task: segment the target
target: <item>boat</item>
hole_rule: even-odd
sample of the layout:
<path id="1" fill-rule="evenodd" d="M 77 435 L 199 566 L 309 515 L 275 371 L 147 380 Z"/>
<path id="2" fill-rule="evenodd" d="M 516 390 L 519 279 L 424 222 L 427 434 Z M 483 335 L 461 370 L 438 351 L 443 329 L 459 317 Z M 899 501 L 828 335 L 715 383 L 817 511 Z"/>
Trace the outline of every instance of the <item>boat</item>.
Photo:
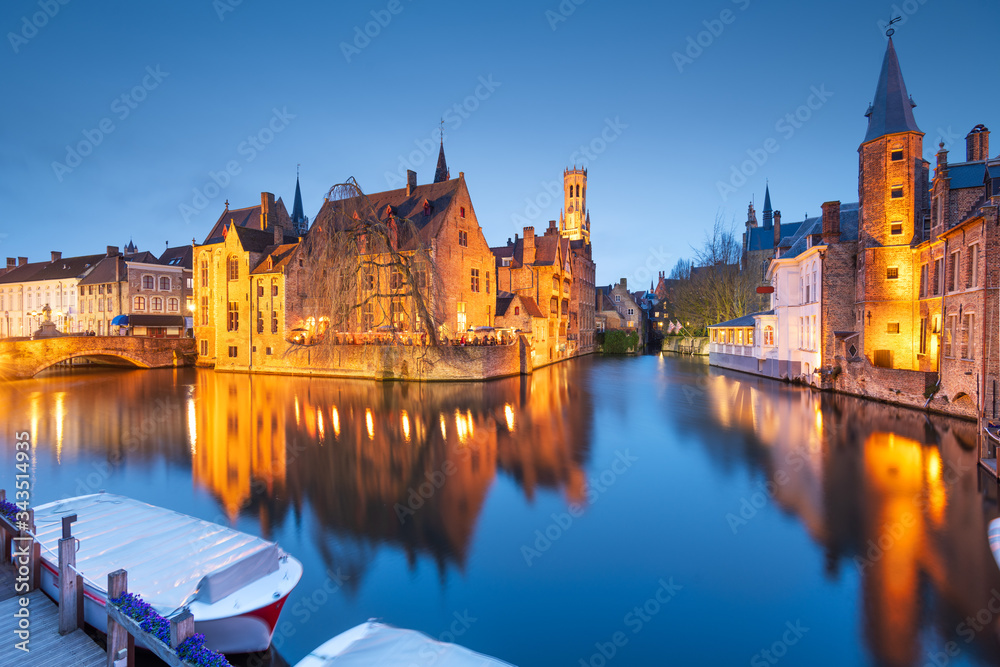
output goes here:
<path id="1" fill-rule="evenodd" d="M 455 644 L 437 641 L 417 631 L 397 628 L 371 619 L 365 623 L 354 627 L 334 637 L 315 649 L 295 666 L 298 667 L 345 667 L 379 665 L 379 667 L 409 667 L 413 665 L 433 664 L 438 667 L 515 667 L 509 663 L 470 650 Z"/>
<path id="2" fill-rule="evenodd" d="M 71 534 L 79 540 L 75 567 L 83 578 L 84 612 L 85 622 L 101 632 L 107 633 L 107 575 L 117 570 L 126 569 L 128 592 L 139 595 L 164 618 L 188 608 L 195 619 L 195 632 L 205 634 L 205 646 L 220 653 L 248 653 L 268 650 L 279 615 L 289 595 L 301 578 L 303 570 L 300 562 L 280 549 L 276 543 L 223 526 L 123 496 L 101 492 L 53 502 L 35 508 L 36 537 L 42 554 L 40 588 L 53 599 L 58 599 L 58 542 L 61 537 L 63 516 L 77 515 Z"/>

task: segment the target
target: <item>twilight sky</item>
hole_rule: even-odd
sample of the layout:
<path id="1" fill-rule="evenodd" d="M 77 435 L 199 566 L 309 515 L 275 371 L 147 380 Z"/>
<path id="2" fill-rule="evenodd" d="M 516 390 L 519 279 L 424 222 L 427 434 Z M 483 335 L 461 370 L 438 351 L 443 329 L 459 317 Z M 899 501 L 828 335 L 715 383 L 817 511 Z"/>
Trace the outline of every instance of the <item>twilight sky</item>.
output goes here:
<path id="1" fill-rule="evenodd" d="M 955 162 L 965 160 L 964 137 L 977 122 L 999 130 L 1000 90 L 991 83 L 996 49 L 989 37 L 1000 19 L 995 3 L 984 0 L 877 3 L 853 0 L 818 6 L 758 0 L 717 0 L 697 3 L 590 0 L 510 0 L 500 3 L 417 0 L 330 2 L 243 0 L 102 0 L 5 0 L 0 11 L 0 65 L 5 101 L 0 111 L 1 257 L 21 255 L 38 262 L 57 249 L 67 256 L 92 253 L 132 240 L 151 251 L 202 239 L 229 200 L 233 208 L 252 205 L 268 190 L 291 204 L 299 162 L 306 215 L 313 218 L 330 187 L 353 176 L 368 193 L 399 187 L 406 167 L 416 168 L 419 184 L 432 181 L 440 120 L 444 116 L 445 147 L 452 176 L 463 170 L 488 243 L 498 245 L 530 223 L 540 232 L 563 203 L 548 194 L 572 163 L 589 167 L 589 195 L 598 283 L 606 284 L 626 275 L 632 285 L 690 255 L 718 214 L 742 227 L 751 197 L 761 209 L 766 177 L 786 223 L 817 214 L 824 200 L 857 201 L 857 154 L 886 43 L 881 23 L 900 13 L 894 41 L 929 161 L 943 139 Z M 1000 153 L 998 134 L 990 155 Z"/>

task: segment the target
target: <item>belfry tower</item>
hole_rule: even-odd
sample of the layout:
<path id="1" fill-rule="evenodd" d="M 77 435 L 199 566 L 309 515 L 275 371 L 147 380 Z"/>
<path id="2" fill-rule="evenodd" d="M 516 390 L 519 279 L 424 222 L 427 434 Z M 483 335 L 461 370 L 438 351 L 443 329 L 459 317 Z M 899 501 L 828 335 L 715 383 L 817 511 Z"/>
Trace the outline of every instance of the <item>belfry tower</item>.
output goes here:
<path id="1" fill-rule="evenodd" d="M 589 212 L 586 207 L 587 169 L 577 169 L 574 165 L 573 169 L 564 170 L 564 195 L 565 199 L 564 208 L 560 215 L 560 233 L 571 240 L 582 240 L 586 243 L 590 244 L 590 223 Z"/>

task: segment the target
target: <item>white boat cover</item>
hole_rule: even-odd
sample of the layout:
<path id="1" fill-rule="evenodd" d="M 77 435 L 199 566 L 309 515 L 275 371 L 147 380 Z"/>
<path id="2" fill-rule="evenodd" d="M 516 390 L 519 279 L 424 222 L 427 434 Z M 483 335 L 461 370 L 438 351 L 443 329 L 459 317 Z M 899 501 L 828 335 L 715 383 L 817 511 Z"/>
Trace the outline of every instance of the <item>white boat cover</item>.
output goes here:
<path id="1" fill-rule="evenodd" d="M 374 664 L 383 667 L 409 667 L 416 665 L 433 663 L 437 667 L 514 667 L 508 663 L 470 650 L 454 644 L 436 641 L 417 631 L 397 628 L 370 620 L 335 637 L 311 653 L 298 666 L 308 665 L 312 667 L 369 667 Z"/>
<path id="2" fill-rule="evenodd" d="M 63 516 L 76 514 L 78 518 L 72 525 L 72 535 L 80 540 L 75 566 L 85 578 L 106 590 L 108 573 L 120 569 L 128 570 L 128 591 L 139 594 L 164 617 L 196 600 L 210 604 L 277 570 L 282 553 L 276 544 L 248 534 L 119 495 L 100 493 L 50 503 L 35 508 L 36 535 L 43 546 L 43 557 L 56 564 Z"/>

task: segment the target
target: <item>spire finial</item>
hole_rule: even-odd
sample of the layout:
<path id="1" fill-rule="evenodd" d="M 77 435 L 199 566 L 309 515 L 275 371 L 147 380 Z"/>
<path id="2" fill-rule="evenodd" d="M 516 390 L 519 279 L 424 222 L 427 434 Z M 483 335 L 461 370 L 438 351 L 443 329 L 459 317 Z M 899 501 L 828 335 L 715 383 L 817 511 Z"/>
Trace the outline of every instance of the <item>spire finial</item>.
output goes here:
<path id="1" fill-rule="evenodd" d="M 299 162 L 297 165 L 297 179 L 299 178 L 299 174 L 301 165 Z"/>
<path id="2" fill-rule="evenodd" d="M 225 208 L 228 212 L 229 204 L 228 198 L 225 202 Z"/>
<path id="3" fill-rule="evenodd" d="M 886 36 L 891 38 L 895 31 L 891 26 L 896 23 L 902 20 L 902 17 L 896 17 L 891 19 L 887 25 Z"/>
<path id="4" fill-rule="evenodd" d="M 440 142 L 443 147 L 444 122 L 443 117 L 440 120 Z"/>

